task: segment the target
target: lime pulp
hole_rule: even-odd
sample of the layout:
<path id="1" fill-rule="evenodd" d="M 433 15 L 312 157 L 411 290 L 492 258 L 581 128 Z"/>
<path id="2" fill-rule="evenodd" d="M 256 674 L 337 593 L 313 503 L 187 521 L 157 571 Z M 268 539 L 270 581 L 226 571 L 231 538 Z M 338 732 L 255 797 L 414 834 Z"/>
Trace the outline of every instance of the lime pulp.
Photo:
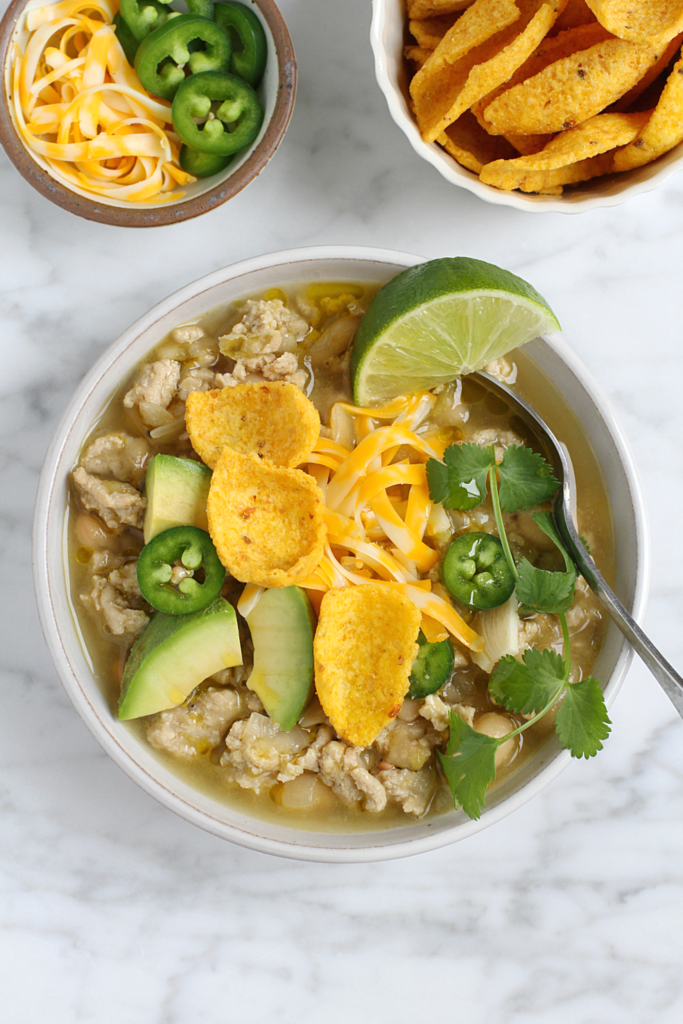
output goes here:
<path id="1" fill-rule="evenodd" d="M 355 402 L 360 405 L 374 405 L 400 395 L 430 389 L 477 370 L 541 334 L 560 330 L 557 318 L 541 295 L 529 284 L 510 272 L 475 259 L 460 257 L 437 259 L 406 270 L 382 287 L 374 297 L 360 324 L 354 341 L 350 367 Z"/>

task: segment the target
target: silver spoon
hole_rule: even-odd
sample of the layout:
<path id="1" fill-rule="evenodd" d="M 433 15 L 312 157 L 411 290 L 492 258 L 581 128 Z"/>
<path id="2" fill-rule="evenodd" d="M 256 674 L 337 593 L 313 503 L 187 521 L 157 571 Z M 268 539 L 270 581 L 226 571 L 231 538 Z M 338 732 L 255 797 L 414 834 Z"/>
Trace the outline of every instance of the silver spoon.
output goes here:
<path id="1" fill-rule="evenodd" d="M 645 634 L 607 584 L 581 541 L 574 521 L 573 510 L 576 500 L 574 470 L 567 450 L 556 438 L 547 425 L 530 406 L 506 385 L 484 371 L 474 374 L 487 389 L 504 397 L 507 404 L 526 422 L 531 426 L 535 435 L 544 447 L 561 486 L 554 501 L 553 513 L 560 535 L 583 577 L 608 611 L 609 615 L 662 687 L 681 717 L 683 717 L 683 679 L 668 662 Z"/>

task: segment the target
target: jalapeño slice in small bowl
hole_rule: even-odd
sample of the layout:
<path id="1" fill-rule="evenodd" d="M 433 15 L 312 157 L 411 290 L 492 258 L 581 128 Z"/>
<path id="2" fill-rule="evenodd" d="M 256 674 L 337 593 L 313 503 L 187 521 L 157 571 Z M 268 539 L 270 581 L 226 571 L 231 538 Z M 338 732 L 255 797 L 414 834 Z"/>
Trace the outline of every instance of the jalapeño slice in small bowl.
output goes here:
<path id="1" fill-rule="evenodd" d="M 174 127 L 181 140 L 186 146 L 211 155 L 226 157 L 235 153 L 249 144 L 257 137 L 263 122 L 263 109 L 253 89 L 241 79 L 229 73 L 214 71 L 191 74 L 178 88 L 173 101 L 172 114 Z"/>
<path id="2" fill-rule="evenodd" d="M 515 588 L 515 581 L 500 541 L 496 536 L 486 533 L 467 533 L 456 539 L 449 548 L 442 565 L 442 576 L 444 584 L 453 597 L 470 608 L 478 610 L 487 610 L 497 607 L 507 601 Z"/>
<path id="3" fill-rule="evenodd" d="M 267 60 L 267 43 L 265 33 L 258 16 L 243 3 L 220 1 L 214 7 L 214 20 L 229 34 L 233 48 L 229 71 L 244 80 L 255 90 L 262 80 Z"/>
<path id="4" fill-rule="evenodd" d="M 164 531 L 155 536 L 143 549 L 138 559 L 137 568 L 138 585 L 145 600 L 157 610 L 172 615 L 182 615 L 197 612 L 208 606 L 219 594 L 227 572 L 219 559 L 209 533 L 196 527 L 183 525 Z M 194 576 L 201 572 L 204 578 L 201 582 Z"/>
<path id="5" fill-rule="evenodd" d="M 182 14 L 168 20 L 144 39 L 138 48 L 135 58 L 135 68 L 144 88 L 153 95 L 172 100 L 181 84 L 186 80 L 186 68 L 191 72 L 190 79 L 194 79 L 199 73 L 218 72 L 228 68 L 232 54 L 232 49 L 229 37 L 221 27 L 205 18 L 189 14 Z M 175 107 L 172 115 L 175 123 Z"/>
<path id="6" fill-rule="evenodd" d="M 227 157 L 201 152 L 183 144 L 179 156 L 179 162 L 182 169 L 197 178 L 206 178 L 219 173 L 227 167 L 231 161 L 232 157 Z"/>
<path id="7" fill-rule="evenodd" d="M 127 33 L 135 40 L 135 49 L 131 48 L 134 60 L 137 45 L 152 32 L 167 22 L 174 13 L 167 5 L 171 0 L 121 0 L 118 16 L 123 28 L 118 25 L 115 30 L 123 46 L 123 41 Z M 124 47 L 124 51 L 128 60 L 132 63 L 128 50 Z"/>

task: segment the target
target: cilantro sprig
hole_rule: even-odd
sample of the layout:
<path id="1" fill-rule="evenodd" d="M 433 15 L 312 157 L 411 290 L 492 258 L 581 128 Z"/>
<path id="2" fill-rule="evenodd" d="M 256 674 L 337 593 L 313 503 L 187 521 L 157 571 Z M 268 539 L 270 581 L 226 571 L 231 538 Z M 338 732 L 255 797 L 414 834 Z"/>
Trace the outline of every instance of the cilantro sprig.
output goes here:
<path id="1" fill-rule="evenodd" d="M 549 502 L 560 486 L 545 458 L 523 445 L 512 446 L 507 449 L 500 464 L 496 464 L 494 447 L 468 443 L 461 445 L 453 444 L 445 450 L 443 463 L 433 458 L 428 460 L 426 469 L 431 499 L 449 508 L 468 511 L 482 503 L 490 492 L 498 533 L 514 579 L 517 598 L 529 611 L 560 613 L 568 610 L 573 600 L 576 577 L 576 570 L 557 533 L 550 515 L 546 512 L 534 513 L 533 518 L 541 530 L 551 537 L 562 553 L 566 568 L 564 573 L 551 572 L 535 567 L 524 557 L 517 566 L 511 551 L 504 526 L 503 512 L 512 513 Z"/>
<path id="2" fill-rule="evenodd" d="M 449 738 L 445 752 L 438 755 L 456 805 L 461 807 L 470 818 L 478 819 L 485 804 L 486 790 L 496 776 L 495 756 L 498 748 L 530 728 L 563 699 L 555 714 L 555 728 L 561 745 L 577 758 L 595 756 L 612 730 L 599 682 L 593 676 L 574 683 L 569 682 L 571 667 L 568 630 L 565 616 L 561 615 L 565 658 L 553 651 L 532 649 L 525 651 L 522 663 L 510 655 L 502 658 L 492 673 L 489 684 L 489 691 L 494 700 L 512 713 L 532 716 L 502 738 L 490 737 L 476 731 L 452 709 L 449 714 Z"/>
<path id="3" fill-rule="evenodd" d="M 504 737 L 496 738 L 479 733 L 452 710 L 449 715 L 449 738 L 445 752 L 437 752 L 454 800 L 471 818 L 479 819 L 488 787 L 496 776 L 496 752 L 503 744 L 526 731 L 556 706 L 555 728 L 560 744 L 576 758 L 595 756 L 610 732 L 610 723 L 599 682 L 591 677 L 572 683 L 569 632 L 565 614 L 573 604 L 577 571 L 548 511 L 536 511 L 532 517 L 538 528 L 555 543 L 565 563 L 564 571 L 548 571 L 534 566 L 526 557 L 515 563 L 506 532 L 502 512 L 512 513 L 550 502 L 560 486 L 547 462 L 540 455 L 522 445 L 508 447 L 500 464 L 496 464 L 494 446 L 483 446 L 469 443 L 447 447 L 443 462 L 430 458 L 426 468 L 431 500 L 448 508 L 469 511 L 485 501 L 489 492 L 500 540 L 515 581 L 515 593 L 525 612 L 540 612 L 559 615 L 563 638 L 563 656 L 552 650 L 528 649 L 521 660 L 508 655 L 499 660 L 489 680 L 489 692 L 497 704 L 527 719 Z"/>
<path id="4" fill-rule="evenodd" d="M 487 497 L 487 478 L 492 484 L 491 470 L 496 470 L 500 478 L 500 502 L 504 511 L 511 513 L 549 501 L 560 486 L 546 460 L 525 446 L 509 446 L 500 464 L 496 465 L 494 445 L 484 446 L 472 443 L 450 445 L 445 451 L 443 464 L 432 458 L 427 461 L 427 477 L 432 501 L 443 503 L 445 507 L 467 511 L 482 503 Z"/>

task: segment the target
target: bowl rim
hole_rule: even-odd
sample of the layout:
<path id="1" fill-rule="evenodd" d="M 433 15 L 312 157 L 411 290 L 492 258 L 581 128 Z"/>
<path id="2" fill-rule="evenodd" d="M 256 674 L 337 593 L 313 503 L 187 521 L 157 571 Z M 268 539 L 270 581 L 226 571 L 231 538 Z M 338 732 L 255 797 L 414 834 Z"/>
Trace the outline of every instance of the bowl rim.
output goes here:
<path id="1" fill-rule="evenodd" d="M 33 579 L 40 621 L 52 660 L 64 689 L 91 733 L 115 763 L 150 796 L 188 821 L 217 836 L 256 851 L 298 860 L 341 863 L 371 862 L 401 858 L 447 846 L 477 832 L 511 814 L 548 785 L 570 763 L 569 751 L 561 751 L 527 783 L 496 805 L 486 810 L 478 821 L 467 820 L 446 830 L 387 845 L 372 845 L 373 832 L 368 832 L 368 845 L 356 848 L 315 845 L 260 836 L 212 816 L 171 790 L 136 761 L 120 744 L 111 725 L 107 726 L 80 685 L 62 640 L 52 597 L 53 582 L 48 563 L 49 512 L 55 499 L 59 485 L 58 469 L 62 453 L 83 403 L 117 360 L 141 334 L 185 302 L 222 283 L 282 265 L 335 260 L 361 261 L 409 267 L 425 261 L 424 257 L 408 253 L 356 246 L 317 246 L 264 254 L 221 268 L 172 293 L 135 321 L 99 358 L 82 379 L 55 430 L 44 461 L 35 499 L 32 538 Z M 561 338 L 547 336 L 543 339 L 575 375 L 595 405 L 616 448 L 631 494 L 636 538 L 636 561 L 632 612 L 637 621 L 642 621 L 648 593 L 650 566 L 650 552 L 646 510 L 639 477 L 630 447 L 607 399 L 582 362 Z M 632 649 L 623 641 L 606 687 L 606 702 L 610 707 L 634 657 Z M 299 839 L 306 831 L 295 830 Z"/>
<path id="2" fill-rule="evenodd" d="M 510 207 L 534 214 L 557 213 L 577 215 L 594 209 L 617 207 L 633 197 L 655 190 L 671 176 L 683 169 L 683 149 L 678 160 L 660 164 L 658 172 L 640 181 L 626 181 L 620 190 L 611 194 L 567 200 L 563 197 L 539 196 L 515 191 L 507 192 L 481 182 L 478 177 L 452 160 L 452 168 L 444 160 L 444 151 L 435 143 L 424 142 L 415 123 L 405 111 L 400 87 L 391 77 L 386 66 L 386 52 L 382 39 L 382 32 L 387 16 L 389 0 L 372 0 L 373 11 L 370 32 L 370 42 L 374 57 L 376 80 L 386 100 L 391 117 L 407 138 L 414 151 L 433 166 L 447 181 L 472 193 L 490 204 Z"/>
<path id="3" fill-rule="evenodd" d="M 63 209 L 85 219 L 120 227 L 158 227 L 191 219 L 216 208 L 238 193 L 257 177 L 275 153 L 286 131 L 294 107 L 297 79 L 296 60 L 291 36 L 275 0 L 247 0 L 257 5 L 272 34 L 278 65 L 278 83 L 274 109 L 264 134 L 242 165 L 232 174 L 202 194 L 176 203 L 144 208 L 111 206 L 72 191 L 45 171 L 36 161 L 17 133 L 11 117 L 5 70 L 11 42 L 17 22 L 29 0 L 12 0 L 0 22 L 0 69 L 3 79 L 0 107 L 0 142 L 10 160 L 25 180 L 43 196 Z"/>

